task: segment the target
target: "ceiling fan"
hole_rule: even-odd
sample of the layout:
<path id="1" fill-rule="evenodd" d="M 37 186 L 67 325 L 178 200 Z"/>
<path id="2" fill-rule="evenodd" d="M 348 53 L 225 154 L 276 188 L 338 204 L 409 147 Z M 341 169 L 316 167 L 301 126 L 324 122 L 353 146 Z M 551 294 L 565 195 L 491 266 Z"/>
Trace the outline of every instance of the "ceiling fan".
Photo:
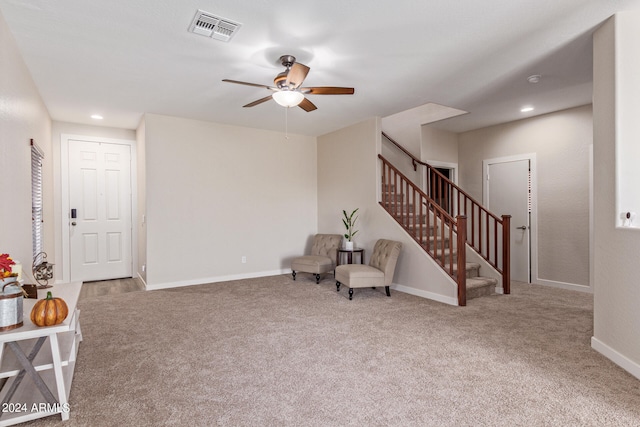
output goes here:
<path id="1" fill-rule="evenodd" d="M 243 106 L 244 107 L 252 107 L 273 99 L 280 105 L 287 107 L 298 106 L 308 112 L 318 109 L 312 102 L 307 99 L 305 95 L 349 95 L 354 94 L 354 88 L 342 87 L 301 87 L 302 84 L 308 73 L 310 68 L 303 64 L 296 62 L 296 58 L 291 55 L 283 55 L 279 59 L 286 70 L 278 74 L 274 80 L 274 86 L 270 86 L 227 79 L 222 80 L 226 82 L 264 88 L 273 91 L 273 94 L 257 100 Z"/>

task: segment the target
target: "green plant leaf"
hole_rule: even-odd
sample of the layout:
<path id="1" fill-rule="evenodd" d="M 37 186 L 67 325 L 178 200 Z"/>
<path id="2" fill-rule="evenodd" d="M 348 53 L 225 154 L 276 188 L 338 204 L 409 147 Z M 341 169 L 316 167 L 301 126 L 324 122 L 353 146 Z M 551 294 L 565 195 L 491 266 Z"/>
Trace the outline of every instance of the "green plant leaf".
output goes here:
<path id="1" fill-rule="evenodd" d="M 353 229 L 358 218 L 356 214 L 360 208 L 356 208 L 349 214 L 347 214 L 346 210 L 342 210 L 344 218 L 342 220 L 347 232 L 344 236 L 349 241 L 351 241 L 353 237 L 358 231 Z"/>

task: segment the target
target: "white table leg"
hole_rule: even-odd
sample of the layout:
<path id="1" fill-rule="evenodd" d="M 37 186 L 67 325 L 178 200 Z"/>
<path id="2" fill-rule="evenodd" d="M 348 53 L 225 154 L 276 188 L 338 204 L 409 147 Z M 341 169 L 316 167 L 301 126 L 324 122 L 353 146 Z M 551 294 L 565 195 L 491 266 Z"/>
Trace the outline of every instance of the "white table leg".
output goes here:
<path id="1" fill-rule="evenodd" d="M 60 405 L 62 420 L 69 420 L 69 415 L 66 388 L 65 386 L 62 368 L 61 356 L 57 334 L 51 334 L 50 338 L 52 358 L 58 396 L 58 401 Z"/>

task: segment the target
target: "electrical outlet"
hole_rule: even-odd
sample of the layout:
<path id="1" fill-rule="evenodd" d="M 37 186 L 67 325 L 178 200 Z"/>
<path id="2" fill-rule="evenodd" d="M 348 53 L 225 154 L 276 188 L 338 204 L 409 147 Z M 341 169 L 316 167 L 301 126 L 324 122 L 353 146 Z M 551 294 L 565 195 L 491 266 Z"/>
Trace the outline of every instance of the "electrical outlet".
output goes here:
<path id="1" fill-rule="evenodd" d="M 141 267 L 142 272 L 145 272 L 146 270 L 146 264 L 143 264 Z"/>
<path id="2" fill-rule="evenodd" d="M 247 262 L 246 256 L 242 256 L 241 261 L 243 264 Z"/>

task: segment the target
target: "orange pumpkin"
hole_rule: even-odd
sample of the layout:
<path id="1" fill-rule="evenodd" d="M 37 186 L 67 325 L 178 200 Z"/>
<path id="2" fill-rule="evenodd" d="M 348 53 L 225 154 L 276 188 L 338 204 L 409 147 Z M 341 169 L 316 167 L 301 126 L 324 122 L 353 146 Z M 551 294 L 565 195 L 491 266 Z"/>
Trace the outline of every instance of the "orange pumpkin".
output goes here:
<path id="1" fill-rule="evenodd" d="M 31 312 L 30 318 L 33 323 L 38 326 L 50 326 L 62 323 L 66 318 L 68 314 L 68 308 L 66 302 L 60 298 L 53 298 L 51 292 L 49 291 L 46 298 L 36 302 Z"/>

